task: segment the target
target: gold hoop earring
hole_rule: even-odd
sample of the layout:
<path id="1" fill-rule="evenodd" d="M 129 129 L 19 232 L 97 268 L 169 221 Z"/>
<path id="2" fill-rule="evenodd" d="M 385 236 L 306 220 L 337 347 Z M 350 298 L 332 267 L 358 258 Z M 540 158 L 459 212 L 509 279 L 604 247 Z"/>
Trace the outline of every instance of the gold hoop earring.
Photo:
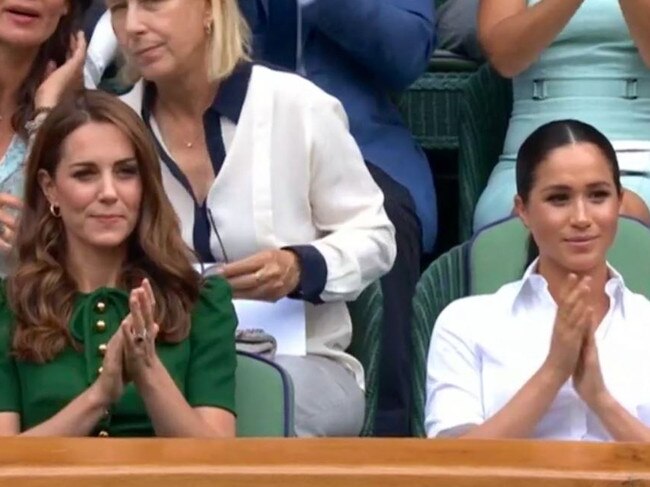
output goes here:
<path id="1" fill-rule="evenodd" d="M 56 217 L 54 218 L 59 218 L 61 215 L 60 207 L 59 206 L 54 204 L 50 204 L 49 210 L 52 216 Z"/>

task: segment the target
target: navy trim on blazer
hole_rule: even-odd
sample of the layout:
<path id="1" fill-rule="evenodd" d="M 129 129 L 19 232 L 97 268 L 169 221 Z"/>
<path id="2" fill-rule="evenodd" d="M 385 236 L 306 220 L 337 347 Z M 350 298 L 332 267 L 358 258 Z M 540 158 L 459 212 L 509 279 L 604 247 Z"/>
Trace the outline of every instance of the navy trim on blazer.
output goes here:
<path id="1" fill-rule="evenodd" d="M 221 81 L 217 94 L 210 108 L 204 113 L 203 120 L 204 130 L 207 147 L 215 177 L 219 174 L 226 157 L 226 153 L 221 126 L 221 116 L 225 116 L 235 124 L 239 121 L 247 93 L 253 66 L 251 62 L 243 62 L 238 65 L 229 77 Z M 194 203 L 193 242 L 194 249 L 204 263 L 216 262 L 212 253 L 210 243 L 211 227 L 207 209 L 207 202 L 199 204 L 185 175 L 173 159 L 164 149 L 161 143 L 154 137 L 157 150 L 163 162 L 192 198 Z M 151 112 L 156 95 L 156 88 L 154 83 L 145 83 L 141 116 L 149 130 L 153 134 L 150 122 Z"/>
<path id="2" fill-rule="evenodd" d="M 290 250 L 297 255 L 301 269 L 301 274 L 299 283 L 295 290 L 289 294 L 290 298 L 305 300 L 313 304 L 322 304 L 323 302 L 320 297 L 325 287 L 327 279 L 328 271 L 326 262 L 322 254 L 313 245 L 298 245 L 283 247 L 283 250 Z"/>

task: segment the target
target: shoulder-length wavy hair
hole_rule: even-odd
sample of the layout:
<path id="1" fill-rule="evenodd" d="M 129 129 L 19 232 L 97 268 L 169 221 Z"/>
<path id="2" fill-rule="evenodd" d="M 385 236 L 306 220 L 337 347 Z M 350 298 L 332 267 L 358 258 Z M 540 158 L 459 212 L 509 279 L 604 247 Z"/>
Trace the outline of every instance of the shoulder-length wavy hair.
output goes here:
<path id="1" fill-rule="evenodd" d="M 68 13 L 61 18 L 55 32 L 42 44 L 34 61 L 28 75 L 20 87 L 17 94 L 17 109 L 12 116 L 11 121 L 14 131 L 26 138 L 25 124 L 33 117 L 35 93 L 45 78 L 48 62 L 54 61 L 58 67 L 66 61 L 69 51 L 71 37 L 81 26 L 83 13 L 88 8 L 89 0 L 68 0 Z"/>
<path id="2" fill-rule="evenodd" d="M 62 152 L 62 146 L 69 135 L 83 125 L 95 122 L 112 124 L 121 130 L 133 144 L 142 182 L 142 201 L 137 225 L 129 239 L 128 255 L 120 277 L 119 287 L 127 291 L 139 285 L 144 277 L 149 278 L 156 297 L 156 321 L 160 327 L 159 339 L 164 342 L 179 342 L 189 334 L 191 309 L 198 297 L 201 280 L 190 263 L 190 251 L 181 238 L 179 223 L 162 185 L 159 161 L 155 148 L 146 128 L 136 113 L 115 97 L 98 91 L 87 91 L 60 103 L 48 117 L 36 136 L 32 150 L 27 162 L 24 207 L 14 245 L 14 268 L 7 280 L 7 297 L 15 318 L 13 352 L 19 359 L 41 363 L 51 360 L 68 345 L 77 346 L 68 329 L 78 288 L 67 267 L 67 246 L 63 219 L 52 216 L 49 210 L 49 203 L 38 182 L 38 172 L 45 169 L 54 180 Z"/>

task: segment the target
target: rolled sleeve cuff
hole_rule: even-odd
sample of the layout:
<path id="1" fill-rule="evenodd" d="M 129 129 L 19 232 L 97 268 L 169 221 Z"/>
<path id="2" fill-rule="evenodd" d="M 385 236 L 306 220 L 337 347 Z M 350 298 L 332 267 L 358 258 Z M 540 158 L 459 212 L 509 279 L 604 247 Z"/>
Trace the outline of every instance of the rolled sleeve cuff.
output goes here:
<path id="1" fill-rule="evenodd" d="M 300 245 L 284 247 L 283 250 L 288 250 L 296 254 L 299 260 L 301 271 L 300 280 L 295 290 L 289 294 L 289 298 L 300 299 L 315 304 L 319 304 L 323 303 L 320 297 L 325 287 L 327 279 L 327 264 L 322 254 L 313 245 Z"/>

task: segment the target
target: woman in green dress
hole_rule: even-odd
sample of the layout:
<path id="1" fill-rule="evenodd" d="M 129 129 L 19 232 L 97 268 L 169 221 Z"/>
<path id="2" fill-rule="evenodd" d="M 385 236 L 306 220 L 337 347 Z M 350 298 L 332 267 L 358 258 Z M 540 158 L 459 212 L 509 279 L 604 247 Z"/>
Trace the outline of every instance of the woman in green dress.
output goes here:
<path id="1" fill-rule="evenodd" d="M 217 437 L 234 435 L 235 318 L 229 285 L 220 278 L 202 279 L 191 266 L 189 252 L 181 239 L 177 219 L 162 187 L 156 152 L 139 117 L 115 97 L 97 92 L 88 92 L 58 106 L 48 117 L 36 137 L 26 168 L 25 205 L 15 241 L 17 265 L 0 291 L 0 436 L 21 434 L 36 436 L 128 436 Z"/>

